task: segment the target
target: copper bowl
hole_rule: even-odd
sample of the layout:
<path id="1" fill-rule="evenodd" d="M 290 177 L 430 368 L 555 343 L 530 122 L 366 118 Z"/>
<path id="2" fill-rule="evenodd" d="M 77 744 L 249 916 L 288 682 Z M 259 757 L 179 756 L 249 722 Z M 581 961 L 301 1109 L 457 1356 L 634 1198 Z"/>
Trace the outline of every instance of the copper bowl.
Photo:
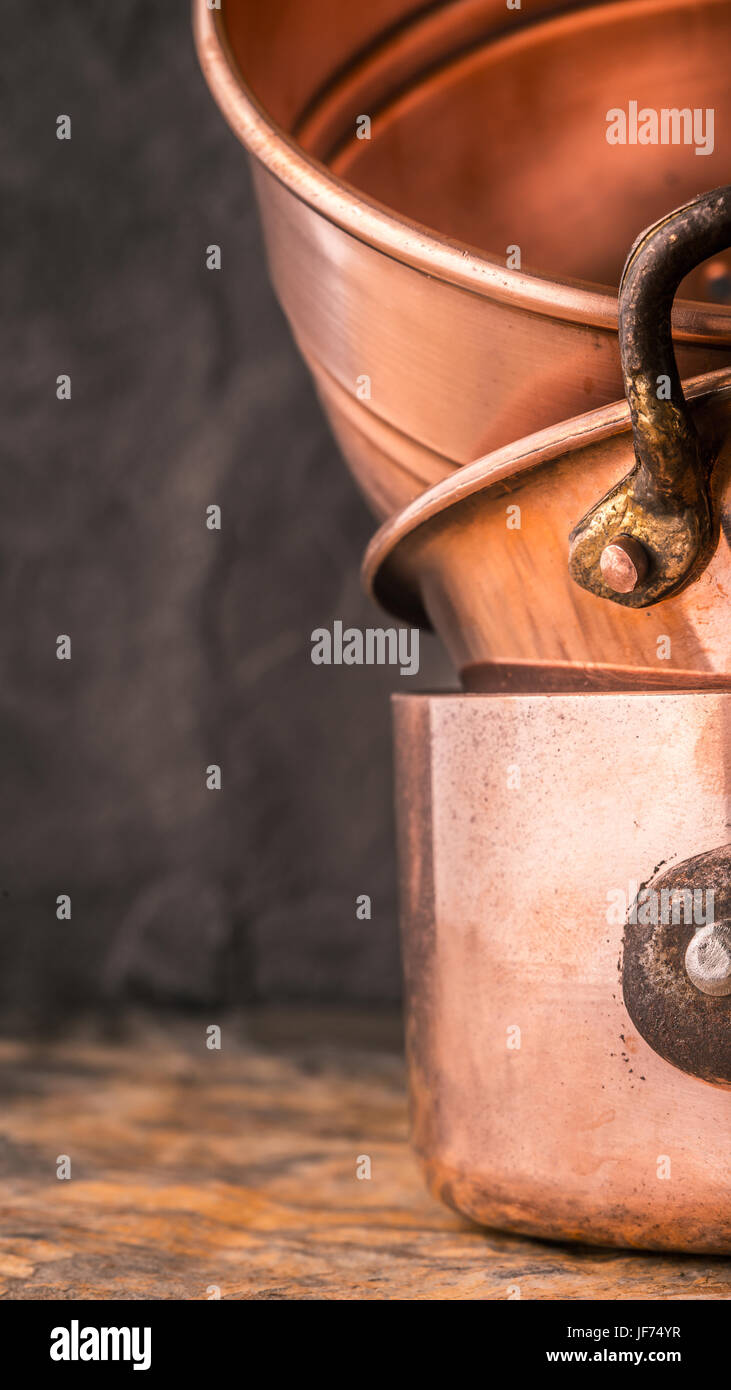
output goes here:
<path id="1" fill-rule="evenodd" d="M 226 118 L 252 155 L 272 279 L 349 465 L 377 516 L 386 517 L 460 465 L 620 395 L 616 286 L 624 254 L 638 228 L 699 191 L 728 181 L 731 100 L 724 57 L 731 45 L 731 4 L 726 0 L 639 0 L 590 8 L 575 4 L 548 18 L 552 0 L 511 11 L 502 0 L 463 0 L 425 8 L 420 0 L 372 0 L 366 5 L 344 5 L 341 0 L 293 0 L 272 7 L 255 0 L 223 0 L 221 13 L 194 0 L 196 39 L 203 71 Z M 694 273 L 673 318 L 681 374 L 698 374 L 731 361 L 731 309 L 713 300 L 729 286 L 723 259 Z M 608 145 L 606 112 L 638 99 L 649 108 L 715 109 L 714 151 L 698 156 L 692 144 Z M 371 118 L 371 139 L 354 138 L 363 113 Z M 512 263 L 518 245 L 523 268 Z"/>
<path id="2" fill-rule="evenodd" d="M 717 546 L 706 568 L 678 593 L 652 606 L 628 610 L 577 586 L 568 569 L 568 528 L 631 469 L 634 453 L 629 407 L 625 400 L 580 416 L 486 456 L 436 485 L 378 531 L 367 552 L 363 571 L 365 585 L 382 606 L 401 620 L 439 632 L 467 690 L 626 688 L 629 683 L 647 687 L 728 681 L 731 650 L 729 599 L 731 592 L 731 369 L 686 382 L 685 395 L 700 437 L 719 451 L 713 477 L 718 523 Z"/>

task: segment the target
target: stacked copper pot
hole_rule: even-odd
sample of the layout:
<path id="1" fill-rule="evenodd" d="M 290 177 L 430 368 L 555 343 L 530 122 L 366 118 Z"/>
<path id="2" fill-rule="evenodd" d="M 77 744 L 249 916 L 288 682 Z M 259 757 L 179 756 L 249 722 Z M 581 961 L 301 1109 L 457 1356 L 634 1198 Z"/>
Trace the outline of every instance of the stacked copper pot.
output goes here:
<path id="1" fill-rule="evenodd" d="M 731 1250 L 731 1212 L 726 1194 L 731 1117 L 731 680 L 729 676 L 731 565 L 731 101 L 724 58 L 731 42 L 731 0 L 636 0 L 592 6 L 537 0 L 523 11 L 498 0 L 375 0 L 367 6 L 304 0 L 264 8 L 254 0 L 195 1 L 195 31 L 201 62 L 220 108 L 251 153 L 272 278 L 347 463 L 381 524 L 365 558 L 365 583 L 390 614 L 439 632 L 461 677 L 461 694 L 395 697 L 396 771 L 408 1046 L 414 1143 L 435 1191 L 474 1220 L 532 1234 L 660 1249 Z"/>

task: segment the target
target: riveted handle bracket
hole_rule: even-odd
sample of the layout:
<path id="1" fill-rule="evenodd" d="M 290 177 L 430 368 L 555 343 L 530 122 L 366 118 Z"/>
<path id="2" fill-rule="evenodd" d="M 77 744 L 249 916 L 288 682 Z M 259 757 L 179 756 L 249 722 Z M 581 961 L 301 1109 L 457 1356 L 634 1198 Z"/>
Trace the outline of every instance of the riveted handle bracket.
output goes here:
<path id="1" fill-rule="evenodd" d="M 731 185 L 703 195 L 665 217 L 641 234 L 629 253 L 619 287 L 619 336 L 625 391 L 631 414 L 636 462 L 633 470 L 581 519 L 570 535 L 569 572 L 577 584 L 595 594 L 631 608 L 643 608 L 668 597 L 696 578 L 711 557 L 715 538 L 710 495 L 710 476 L 714 460 L 702 446 L 684 396 L 673 349 L 671 322 L 672 304 L 679 284 L 697 264 L 731 246 Z"/>
<path id="2" fill-rule="evenodd" d="M 731 1088 L 731 844 L 726 844 L 677 864 L 652 878 L 640 890 L 625 924 L 621 966 L 624 1004 L 638 1032 L 660 1057 L 686 1073 L 716 1085 Z"/>

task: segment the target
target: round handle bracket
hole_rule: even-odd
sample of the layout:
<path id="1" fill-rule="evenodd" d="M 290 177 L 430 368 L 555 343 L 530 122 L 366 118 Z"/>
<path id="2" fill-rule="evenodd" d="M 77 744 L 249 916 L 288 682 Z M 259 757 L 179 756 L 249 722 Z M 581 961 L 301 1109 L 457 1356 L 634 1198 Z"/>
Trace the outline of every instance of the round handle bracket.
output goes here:
<path id="1" fill-rule="evenodd" d="M 638 1032 L 657 1054 L 686 1073 L 716 1085 L 731 1087 L 731 998 L 728 987 L 728 956 L 725 948 L 731 931 L 731 844 L 725 844 L 659 872 L 641 887 L 625 924 L 621 968 L 624 1004 Z M 714 935 L 717 949 L 711 953 L 702 946 Z"/>

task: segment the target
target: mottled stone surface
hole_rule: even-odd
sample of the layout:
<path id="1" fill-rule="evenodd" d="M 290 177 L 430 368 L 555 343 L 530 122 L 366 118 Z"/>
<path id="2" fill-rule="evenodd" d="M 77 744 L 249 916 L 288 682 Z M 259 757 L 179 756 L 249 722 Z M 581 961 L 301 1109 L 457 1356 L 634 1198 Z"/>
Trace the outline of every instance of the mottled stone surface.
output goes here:
<path id="1" fill-rule="evenodd" d="M 518 1285 L 522 1299 L 726 1299 L 730 1295 L 729 1261 L 693 1257 L 675 1258 L 545 1245 L 472 1227 L 428 1197 L 408 1148 L 404 1083 L 397 1019 L 296 1015 L 248 1020 L 143 1023 L 107 1039 L 84 1037 L 31 1045 L 7 1039 L 0 1046 L 2 1225 L 0 1241 L 0 1295 L 5 1299 L 207 1299 L 214 1284 L 225 1299 L 498 1300 Z M 223 1022 L 222 1051 L 206 1050 L 206 1026 Z M 72 1179 L 59 1182 L 55 1164 L 60 1153 L 71 1157 Z M 364 1154 L 371 1159 L 371 1181 L 356 1178 L 357 1161 Z"/>

